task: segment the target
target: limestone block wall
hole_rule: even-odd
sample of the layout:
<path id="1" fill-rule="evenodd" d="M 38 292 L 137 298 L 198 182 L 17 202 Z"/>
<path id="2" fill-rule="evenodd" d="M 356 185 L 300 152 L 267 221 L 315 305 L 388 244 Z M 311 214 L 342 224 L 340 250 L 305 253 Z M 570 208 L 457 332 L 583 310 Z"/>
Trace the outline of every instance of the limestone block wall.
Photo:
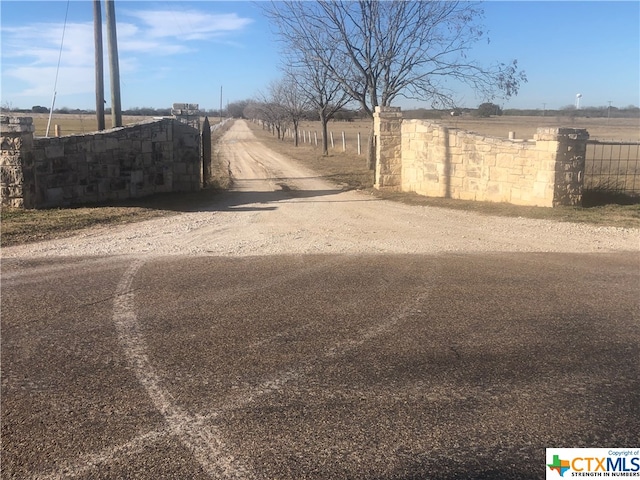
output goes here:
<path id="1" fill-rule="evenodd" d="M 396 109 L 391 128 L 385 126 L 385 111 L 376 114 L 374 118 L 376 137 L 381 180 L 376 182 L 376 188 L 388 187 L 391 179 L 394 188 L 429 196 L 481 201 L 504 202 L 520 205 L 541 206 L 577 205 L 581 203 L 584 162 L 588 134 L 585 130 L 566 128 L 540 128 L 533 140 L 511 140 L 491 137 L 455 129 L 450 129 L 436 122 L 416 120 L 401 120 L 401 113 Z M 396 178 L 384 177 L 383 172 L 396 169 L 400 163 L 400 174 Z M 381 132 L 396 132 L 395 124 L 401 125 L 399 134 L 392 137 Z M 396 150 L 399 141 L 399 153 L 388 153 Z"/>
<path id="2" fill-rule="evenodd" d="M 10 179 L 9 170 L 3 167 L 2 186 L 2 204 L 22 206 L 29 208 L 53 207 L 146 196 L 154 193 L 177 191 L 197 191 L 201 184 L 200 134 L 198 130 L 172 119 L 161 119 L 94 133 L 53 138 L 33 138 L 32 132 L 22 141 L 20 151 L 23 182 L 22 193 L 28 192 L 32 197 L 23 196 L 22 204 L 10 195 L 19 189 L 6 183 Z M 2 129 L 2 157 L 9 156 L 5 151 L 11 131 Z M 31 167 L 33 173 L 25 175 Z"/>
<path id="3" fill-rule="evenodd" d="M 401 127 L 402 129 L 402 114 L 399 107 L 376 107 L 374 114 L 374 135 L 376 139 L 376 161 L 374 185 L 377 188 L 395 189 L 399 190 L 402 182 L 401 178 L 402 170 L 402 158 L 401 154 L 402 146 Z"/>

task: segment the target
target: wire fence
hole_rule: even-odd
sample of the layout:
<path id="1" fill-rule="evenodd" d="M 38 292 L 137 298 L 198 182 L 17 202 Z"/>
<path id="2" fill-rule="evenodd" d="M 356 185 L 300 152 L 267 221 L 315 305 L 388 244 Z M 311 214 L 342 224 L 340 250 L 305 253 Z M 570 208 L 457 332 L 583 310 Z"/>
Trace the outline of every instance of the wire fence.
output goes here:
<path id="1" fill-rule="evenodd" d="M 640 196 L 640 142 L 611 142 L 588 140 L 585 161 L 584 188 L 586 190 L 616 193 L 631 196 Z"/>

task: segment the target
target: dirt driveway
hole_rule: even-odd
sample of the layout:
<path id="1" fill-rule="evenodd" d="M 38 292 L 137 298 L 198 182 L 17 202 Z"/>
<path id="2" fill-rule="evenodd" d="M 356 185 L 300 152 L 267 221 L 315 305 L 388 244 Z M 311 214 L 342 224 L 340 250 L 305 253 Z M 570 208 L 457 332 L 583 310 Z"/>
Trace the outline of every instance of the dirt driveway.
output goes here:
<path id="1" fill-rule="evenodd" d="M 235 180 L 235 189 L 205 210 L 128 225 L 92 228 L 72 238 L 2 249 L 2 257 L 134 254 L 166 255 L 170 254 L 240 256 L 286 253 L 367 253 L 502 252 L 591 252 L 640 250 L 638 230 L 590 226 L 529 219 L 482 216 L 472 213 L 427 207 L 409 206 L 381 200 L 353 191 L 342 191 L 286 158 L 264 147 L 253 135 L 244 121 L 237 121 L 222 140 L 221 155 L 228 161 Z"/>

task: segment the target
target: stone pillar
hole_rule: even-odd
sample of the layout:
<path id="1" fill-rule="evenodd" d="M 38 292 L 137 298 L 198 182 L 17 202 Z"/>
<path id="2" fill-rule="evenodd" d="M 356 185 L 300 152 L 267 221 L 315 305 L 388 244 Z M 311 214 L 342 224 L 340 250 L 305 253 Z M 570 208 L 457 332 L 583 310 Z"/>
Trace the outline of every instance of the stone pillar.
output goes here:
<path id="1" fill-rule="evenodd" d="M 33 150 L 33 133 L 35 129 L 31 117 L 4 116 L 0 117 L 0 141 L 1 145 L 0 156 L 0 180 L 1 202 L 2 206 L 8 206 L 24 208 L 35 208 L 35 184 Z"/>
<path id="2" fill-rule="evenodd" d="M 582 194 L 584 179 L 586 147 L 589 135 L 586 129 L 564 128 L 538 128 L 534 139 L 538 142 L 548 142 L 548 148 L 555 150 L 555 169 L 552 206 L 579 206 L 582 202 Z"/>
<path id="3" fill-rule="evenodd" d="M 179 122 L 185 123 L 199 130 L 200 130 L 200 115 L 199 104 L 179 103 L 174 103 L 172 107 L 171 113 Z"/>
<path id="4" fill-rule="evenodd" d="M 384 189 L 401 190 L 402 153 L 401 138 L 402 115 L 400 107 L 376 107 L 374 114 L 374 131 L 376 150 L 375 178 L 374 187 L 378 189 L 386 188 Z"/>

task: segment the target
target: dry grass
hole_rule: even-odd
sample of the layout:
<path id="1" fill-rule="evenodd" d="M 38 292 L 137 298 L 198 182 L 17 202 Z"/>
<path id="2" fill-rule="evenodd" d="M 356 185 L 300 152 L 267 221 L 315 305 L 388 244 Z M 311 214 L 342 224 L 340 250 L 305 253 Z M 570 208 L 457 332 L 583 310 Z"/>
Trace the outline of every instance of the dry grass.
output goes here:
<path id="1" fill-rule="evenodd" d="M 68 237 L 85 228 L 96 226 L 105 226 L 132 223 L 177 214 L 181 212 L 198 211 L 211 205 L 220 191 L 213 188 L 208 188 L 194 193 L 165 193 L 143 198 L 83 206 L 51 209 L 31 210 L 4 207 L 0 210 L 1 222 L 0 244 L 2 247 L 51 239 Z"/>
<path id="2" fill-rule="evenodd" d="M 485 118 L 480 118 L 469 116 L 443 116 L 439 119 L 426 121 L 436 121 L 451 128 L 457 128 L 500 138 L 508 138 L 510 132 L 515 132 L 516 139 L 532 139 L 538 127 L 558 127 L 581 128 L 587 129 L 591 139 L 603 141 L 640 141 L 640 118 L 617 118 L 613 119 L 599 118 L 539 117 L 517 116 L 505 116 Z M 361 134 L 363 149 L 371 127 L 371 122 L 366 120 L 359 120 L 351 122 L 329 122 L 329 131 L 334 133 L 335 151 L 342 151 L 341 132 L 344 131 L 347 138 L 347 151 L 355 151 L 357 132 Z M 320 143 L 321 128 L 319 122 L 301 122 L 301 129 L 311 132 L 312 138 L 315 132 Z"/>
<path id="3" fill-rule="evenodd" d="M 257 124 L 249 123 L 254 133 L 263 143 L 273 150 L 294 159 L 333 182 L 354 189 L 365 189 L 373 186 L 373 173 L 366 167 L 366 145 L 363 140 L 362 154 L 358 155 L 355 148 L 347 148 L 346 152 L 342 152 L 342 147 L 330 149 L 328 156 L 323 156 L 320 143 L 317 147 L 314 142 L 310 144 L 301 142 L 298 147 L 293 146 L 293 139 L 279 140 Z M 347 130 L 353 139 L 359 128 L 363 123 L 357 122 L 340 122 L 338 124 Z M 315 126 L 315 122 L 306 122 L 301 128 L 311 128 Z"/>
<path id="4" fill-rule="evenodd" d="M 560 127 L 583 128 L 589 130 L 590 138 L 599 140 L 640 141 L 640 119 L 636 118 L 576 118 L 551 116 L 543 117 L 511 116 L 480 118 L 465 116 L 453 117 L 444 115 L 438 121 L 452 128 L 458 128 L 501 138 L 508 138 L 508 132 L 513 131 L 518 139 L 532 139 L 537 127 Z M 342 138 L 341 133 L 345 131 L 347 152 L 355 152 L 357 148 L 357 133 L 361 135 L 363 155 L 366 143 L 371 127 L 371 120 L 357 120 L 352 122 L 330 122 L 328 131 L 333 132 L 335 147 L 332 151 L 342 152 Z M 53 114 L 49 136 L 53 136 L 55 123 L 60 125 L 62 135 L 94 132 L 98 126 L 94 115 L 65 114 Z M 33 117 L 36 128 L 35 136 L 45 136 L 48 114 L 18 114 Z M 301 122 L 300 131 L 311 132 L 311 143 L 314 143 L 314 132 L 320 142 L 321 130 L 319 122 Z M 150 119 L 153 117 L 133 116 L 124 116 L 122 121 L 125 125 Z M 110 116 L 106 116 L 107 129 L 111 124 Z M 209 118 L 211 124 L 217 123 L 219 118 Z"/>
<path id="5" fill-rule="evenodd" d="M 66 135 L 90 133 L 97 131 L 97 120 L 95 115 L 73 114 L 53 114 L 51 122 L 49 136 L 54 136 L 56 124 L 60 127 L 60 133 L 62 136 Z M 35 128 L 35 137 L 45 137 L 49 114 L 16 114 L 14 115 L 32 117 Z M 134 124 L 155 118 L 148 116 L 125 116 L 123 118 L 123 125 Z M 107 114 L 105 119 L 106 129 L 111 128 L 111 117 Z M 220 121 L 219 117 L 209 118 L 210 124 L 214 124 Z M 200 119 L 203 121 L 204 117 Z"/>
<path id="6" fill-rule="evenodd" d="M 378 197 L 411 205 L 418 205 L 461 210 L 472 211 L 484 215 L 490 215 L 510 217 L 518 217 L 588 224 L 602 226 L 609 226 L 627 228 L 640 228 L 640 205 L 601 205 L 588 208 L 578 207 L 557 207 L 553 208 L 520 206 L 503 203 L 481 202 L 428 197 L 423 196 L 412 193 L 390 192 L 381 192 L 375 191 Z"/>
<path id="7" fill-rule="evenodd" d="M 532 139 L 538 127 L 558 127 L 581 128 L 587 129 L 591 139 L 606 141 L 610 140 L 617 141 L 640 141 L 640 119 L 636 118 L 607 119 L 603 118 L 538 117 L 516 116 L 505 116 L 486 118 L 480 118 L 463 116 L 453 117 L 442 117 L 440 122 L 452 128 L 457 128 L 476 132 L 485 135 L 507 138 L 510 131 L 515 132 L 517 139 Z"/>
<path id="8" fill-rule="evenodd" d="M 233 125 L 234 121 L 232 120 L 226 123 L 212 132 L 211 137 L 211 142 L 212 146 L 211 153 L 211 177 L 207 181 L 207 186 L 216 190 L 226 190 L 232 187 L 232 181 L 230 167 L 220 154 L 218 146 L 218 141 L 229 129 Z"/>

